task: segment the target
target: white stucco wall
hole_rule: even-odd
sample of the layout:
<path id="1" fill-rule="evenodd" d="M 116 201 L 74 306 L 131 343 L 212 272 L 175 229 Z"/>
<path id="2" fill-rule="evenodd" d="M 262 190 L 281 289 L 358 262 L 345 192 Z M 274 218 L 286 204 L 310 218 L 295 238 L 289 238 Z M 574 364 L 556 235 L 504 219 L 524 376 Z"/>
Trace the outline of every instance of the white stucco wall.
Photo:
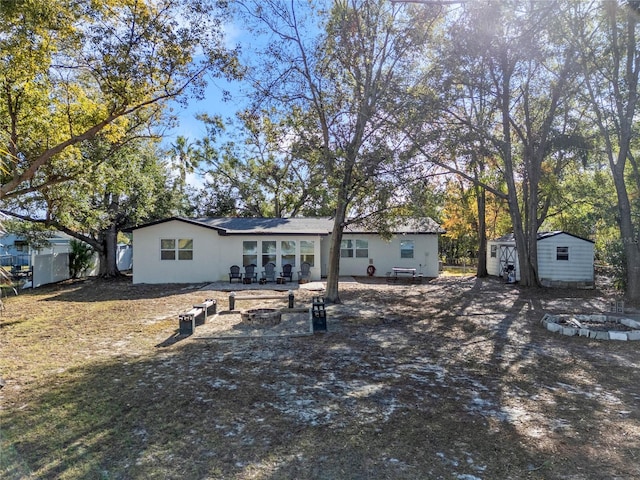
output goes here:
<path id="1" fill-rule="evenodd" d="M 282 270 L 281 259 L 281 241 L 296 241 L 296 261 L 292 277 L 297 280 L 300 267 L 300 240 L 314 241 L 314 265 L 311 270 L 311 279 L 320 279 L 321 240 L 319 236 L 298 235 L 227 235 L 220 235 L 216 230 L 174 220 L 134 230 L 133 235 L 134 254 L 133 259 L 133 283 L 193 283 L 220 281 L 229 281 L 229 268 L 233 265 L 239 265 L 243 273 L 243 241 L 258 241 L 258 278 L 263 272 L 261 261 L 262 241 L 276 241 L 277 254 L 276 269 L 277 276 Z M 160 239 L 193 239 L 193 260 L 161 260 L 160 255 Z"/>
<path id="2" fill-rule="evenodd" d="M 220 275 L 221 246 L 217 241 L 219 237 L 217 231 L 178 221 L 170 221 L 133 231 L 133 283 L 177 283 L 204 282 L 217 280 Z M 160 239 L 193 239 L 193 260 L 160 260 Z"/>
<path id="3" fill-rule="evenodd" d="M 385 276 L 393 267 L 414 268 L 418 274 L 422 273 L 426 277 L 437 277 L 439 273 L 438 264 L 438 234 L 417 234 L 397 235 L 387 241 L 374 234 L 345 234 L 342 240 L 355 239 L 367 240 L 368 244 L 368 258 L 340 258 L 340 275 L 367 276 L 367 267 L 371 264 L 375 266 L 376 270 L 375 276 Z M 404 240 L 410 240 L 414 242 L 414 258 L 401 258 L 400 244 Z"/>
<path id="4" fill-rule="evenodd" d="M 276 276 L 279 276 L 282 271 L 282 262 L 281 258 L 283 241 L 291 241 L 295 242 L 295 265 L 292 269 L 293 279 L 297 280 L 301 265 L 301 241 L 314 242 L 314 264 L 311 268 L 310 272 L 312 280 L 319 280 L 321 273 L 321 243 L 320 236 L 308 235 L 235 235 L 231 236 L 219 236 L 221 249 L 224 253 L 220 259 L 221 271 L 219 277 L 215 280 L 224 281 L 228 280 L 229 267 L 232 265 L 239 265 L 244 273 L 243 264 L 243 242 L 248 241 L 257 241 L 257 254 L 258 260 L 257 267 L 258 278 L 260 278 L 263 272 L 262 259 L 262 242 L 276 242 Z"/>
<path id="5" fill-rule="evenodd" d="M 258 277 L 262 275 L 262 241 L 276 241 L 276 275 L 282 271 L 281 241 L 294 241 L 296 246 L 294 274 L 293 278 L 297 281 L 301 263 L 300 241 L 314 241 L 314 264 L 311 270 L 311 280 L 318 280 L 326 275 L 330 241 L 327 236 L 315 235 L 220 235 L 216 230 L 177 220 L 173 220 L 133 230 L 133 283 L 194 283 L 220 281 L 228 281 L 229 267 L 238 264 L 243 272 L 243 241 L 257 241 Z M 366 276 L 369 264 L 375 265 L 377 276 L 384 276 L 395 267 L 415 268 L 417 273 L 429 277 L 438 277 L 438 234 L 419 234 L 394 236 L 389 242 L 374 234 L 346 234 L 343 239 L 363 239 L 368 241 L 368 258 L 341 258 L 340 275 Z M 161 260 L 160 251 L 161 239 L 193 239 L 193 260 Z M 400 245 L 402 240 L 414 241 L 414 258 L 401 258 Z"/>

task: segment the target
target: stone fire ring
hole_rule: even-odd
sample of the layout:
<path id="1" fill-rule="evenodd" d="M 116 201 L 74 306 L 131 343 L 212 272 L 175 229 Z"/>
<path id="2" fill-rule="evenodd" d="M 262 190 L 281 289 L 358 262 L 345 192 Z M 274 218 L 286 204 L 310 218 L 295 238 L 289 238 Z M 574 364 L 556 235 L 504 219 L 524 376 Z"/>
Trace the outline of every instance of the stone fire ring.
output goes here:
<path id="1" fill-rule="evenodd" d="M 599 340 L 612 340 L 631 341 L 640 340 L 640 322 L 628 318 L 624 318 L 605 315 L 557 315 L 545 314 L 541 320 L 541 323 L 547 330 L 569 336 L 581 336 Z M 612 329 L 607 329 L 607 324 L 616 327 Z"/>
<path id="2" fill-rule="evenodd" d="M 267 326 L 275 326 L 281 322 L 281 311 L 276 309 L 264 308 L 257 309 L 243 310 L 240 312 L 241 318 L 241 322 L 248 325 L 264 327 Z"/>

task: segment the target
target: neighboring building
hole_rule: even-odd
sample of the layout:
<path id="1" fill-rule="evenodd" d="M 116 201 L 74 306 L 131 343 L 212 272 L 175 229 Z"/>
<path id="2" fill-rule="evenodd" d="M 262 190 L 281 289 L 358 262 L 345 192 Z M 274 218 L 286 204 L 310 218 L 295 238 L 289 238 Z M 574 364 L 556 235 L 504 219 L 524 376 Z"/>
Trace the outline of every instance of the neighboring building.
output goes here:
<path id="1" fill-rule="evenodd" d="M 244 266 L 255 263 L 260 278 L 264 265 L 270 262 L 276 264 L 276 272 L 281 272 L 284 264 L 292 264 L 295 281 L 302 262 L 311 263 L 311 280 L 317 280 L 326 275 L 329 252 L 329 242 L 334 220 L 327 218 L 212 218 L 192 219 L 174 217 L 133 228 L 133 283 L 185 283 L 229 280 L 229 270 L 232 265 Z M 340 266 L 340 275 L 366 276 L 369 265 L 375 266 L 375 276 L 383 276 L 394 267 L 413 268 L 425 277 L 436 277 L 438 273 L 438 237 L 445 231 L 431 219 L 417 219 L 398 229 L 388 241 L 376 233 L 354 227 L 345 229 L 342 242 Z"/>
<path id="2" fill-rule="evenodd" d="M 594 242 L 562 231 L 549 232 L 539 233 L 537 242 L 538 258 L 538 277 L 543 286 L 594 286 Z M 487 270 L 489 275 L 504 277 L 506 280 L 509 270 L 514 271 L 516 281 L 520 279 L 520 271 L 514 235 L 511 234 L 497 239 L 488 241 L 487 248 Z"/>
<path id="3" fill-rule="evenodd" d="M 49 244 L 38 249 L 31 247 L 23 237 L 15 234 L 6 234 L 0 238 L 0 262 L 3 267 L 20 266 L 23 270 L 29 267 L 31 281 L 27 282 L 26 286 L 35 288 L 40 286 L 65 280 L 70 278 L 69 267 L 69 254 L 71 250 L 71 244 L 73 237 L 62 232 L 57 231 L 47 240 Z M 130 270 L 132 266 L 132 246 L 120 244 L 117 247 L 117 266 L 120 271 Z M 94 265 L 84 275 L 93 276 L 97 275 L 99 266 L 98 257 L 94 253 Z"/>
<path id="4" fill-rule="evenodd" d="M 56 232 L 49 238 L 47 238 L 48 245 L 39 249 L 35 249 L 28 244 L 24 237 L 14 234 L 6 234 L 0 237 L 1 253 L 1 262 L 3 266 L 14 265 L 31 265 L 32 260 L 31 256 L 37 254 L 52 254 L 65 253 L 69 252 L 69 247 L 72 237 L 62 232 Z"/>

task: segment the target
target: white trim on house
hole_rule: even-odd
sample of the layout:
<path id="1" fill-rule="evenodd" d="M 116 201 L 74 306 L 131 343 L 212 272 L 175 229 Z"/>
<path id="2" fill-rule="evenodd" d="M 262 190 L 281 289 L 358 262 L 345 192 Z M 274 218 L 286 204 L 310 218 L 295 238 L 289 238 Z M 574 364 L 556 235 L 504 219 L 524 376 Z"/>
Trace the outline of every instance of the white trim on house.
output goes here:
<path id="1" fill-rule="evenodd" d="M 132 228 L 134 249 L 133 262 L 133 283 L 179 283 L 228 281 L 229 268 L 233 265 L 243 267 L 245 263 L 257 261 L 258 278 L 262 274 L 264 262 L 275 261 L 277 274 L 282 271 L 283 263 L 293 263 L 294 280 L 298 278 L 301 263 L 306 259 L 312 261 L 311 280 L 317 280 L 326 275 L 332 220 L 325 218 L 264 219 L 242 218 L 223 218 L 191 219 L 176 217 Z M 438 239 L 443 230 L 431 220 L 425 219 L 404 226 L 387 241 L 377 234 L 354 228 L 347 228 L 343 236 L 345 246 L 351 242 L 352 252 L 345 251 L 340 263 L 340 275 L 367 276 L 367 267 L 374 264 L 377 276 L 384 276 L 394 267 L 409 267 L 426 277 L 436 277 L 438 273 Z M 405 247 L 403 259 L 401 253 L 402 241 Z M 288 255 L 287 246 L 292 250 Z M 161 249 L 163 239 L 165 248 Z"/>

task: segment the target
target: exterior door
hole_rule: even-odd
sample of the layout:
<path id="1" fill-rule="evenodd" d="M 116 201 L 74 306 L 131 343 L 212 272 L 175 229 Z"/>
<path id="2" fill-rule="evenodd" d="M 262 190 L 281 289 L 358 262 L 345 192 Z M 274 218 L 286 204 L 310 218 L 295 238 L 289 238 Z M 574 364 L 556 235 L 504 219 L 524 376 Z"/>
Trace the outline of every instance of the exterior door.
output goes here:
<path id="1" fill-rule="evenodd" d="M 506 277 L 511 269 L 512 270 L 515 278 L 515 274 L 517 255 L 515 246 L 507 245 L 500 245 L 499 256 L 499 277 Z"/>

